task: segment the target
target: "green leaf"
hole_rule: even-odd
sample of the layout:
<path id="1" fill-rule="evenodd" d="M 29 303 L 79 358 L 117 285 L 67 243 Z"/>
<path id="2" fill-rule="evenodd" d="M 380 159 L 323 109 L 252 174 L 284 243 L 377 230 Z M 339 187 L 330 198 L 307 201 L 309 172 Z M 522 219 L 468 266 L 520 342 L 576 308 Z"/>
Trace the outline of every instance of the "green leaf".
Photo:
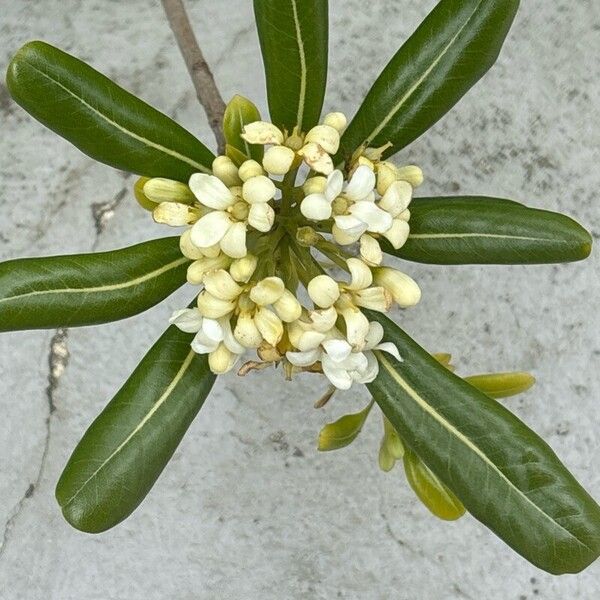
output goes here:
<path id="1" fill-rule="evenodd" d="M 379 313 L 365 311 L 371 321 L 379 321 L 385 329 L 385 340 L 396 344 L 403 359 L 400 363 L 388 355 L 376 352 L 381 367 L 377 379 L 368 385 L 370 392 L 406 444 L 457 497 L 471 514 L 488 527 L 521 555 L 538 567 L 554 574 L 579 572 L 600 555 L 600 508 L 569 472 L 546 443 L 504 407 L 447 370 L 391 321 Z"/>
<path id="2" fill-rule="evenodd" d="M 215 376 L 209 370 L 207 356 L 195 354 L 189 346 L 194 334 L 183 333 L 171 325 L 142 360 L 130 377 L 88 429 L 71 456 L 57 484 L 56 497 L 67 521 L 76 528 L 89 533 L 98 533 L 113 527 L 130 515 L 146 496 L 168 462 L 191 423 L 202 406 L 215 380 Z"/>
<path id="3" fill-rule="evenodd" d="M 39 121 L 69 141 L 90 157 L 116 168 L 150 177 L 164 177 L 187 182 L 191 174 L 200 171 L 209 173 L 214 156 L 200 141 L 168 117 L 125 90 L 80 60 L 44 42 L 34 41 L 26 44 L 15 55 L 7 70 L 7 86 L 14 100 Z"/>
<path id="4" fill-rule="evenodd" d="M 390 142 L 394 145 L 385 152 L 383 156 L 391 156 L 420 136 L 450 110 L 460 99 L 488 70 L 495 62 L 519 5 L 518 0 L 441 0 L 416 31 L 397 52 L 376 80 L 342 138 L 338 160 L 347 160 L 360 146 L 380 147 Z"/>
<path id="5" fill-rule="evenodd" d="M 328 0 L 254 0 L 254 9 L 266 75 L 268 100 L 271 119 L 274 124 L 290 133 L 297 126 L 305 132 L 318 123 L 324 98 L 327 76 L 328 46 Z"/>
<path id="6" fill-rule="evenodd" d="M 328 424 L 324 427 L 319 434 L 318 443 L 318 450 L 323 451 L 327 451 L 339 449 L 347 446 L 353 442 L 357 437 L 362 429 L 370 411 L 373 405 L 372 400 L 363 410 L 357 413 L 345 415 L 336 421 Z"/>
<path id="7" fill-rule="evenodd" d="M 403 461 L 407 479 L 412 489 L 425 506 L 436 516 L 441 519 L 450 521 L 458 519 L 465 514 L 465 509 L 461 502 L 456 497 L 417 456 L 414 452 L 408 449 L 404 454 Z"/>
<path id="8" fill-rule="evenodd" d="M 465 381 L 492 398 L 497 399 L 504 398 L 520 394 L 531 388 L 535 383 L 535 379 L 531 374 L 524 372 L 509 372 L 505 373 L 499 373 L 483 374 L 464 377 Z"/>
<path id="9" fill-rule="evenodd" d="M 264 146 L 257 144 L 250 144 L 244 140 L 241 136 L 244 126 L 250 123 L 261 120 L 261 115 L 257 107 L 248 99 L 240 95 L 235 95 L 228 104 L 225 111 L 223 119 L 223 128 L 227 151 L 227 155 L 239 166 L 243 160 L 249 159 L 253 159 L 260 163 L 262 160 L 264 152 Z M 244 159 L 240 160 L 240 154 Z"/>
<path id="10" fill-rule="evenodd" d="M 591 253 L 592 241 L 591 235 L 578 223 L 562 214 L 527 207 L 513 201 L 483 197 L 441 197 L 414 199 L 410 206 L 410 235 L 404 246 L 396 251 L 386 241 L 382 245 L 386 252 L 404 259 L 423 263 L 452 265 L 467 264 L 535 264 L 569 262 L 585 259 Z"/>
<path id="11" fill-rule="evenodd" d="M 108 252 L 12 260 L 0 263 L 0 331 L 91 325 L 118 320 L 137 314 L 157 304 L 186 282 L 186 271 L 190 261 L 181 254 L 178 237 L 169 237 L 146 242 L 130 247 Z"/>

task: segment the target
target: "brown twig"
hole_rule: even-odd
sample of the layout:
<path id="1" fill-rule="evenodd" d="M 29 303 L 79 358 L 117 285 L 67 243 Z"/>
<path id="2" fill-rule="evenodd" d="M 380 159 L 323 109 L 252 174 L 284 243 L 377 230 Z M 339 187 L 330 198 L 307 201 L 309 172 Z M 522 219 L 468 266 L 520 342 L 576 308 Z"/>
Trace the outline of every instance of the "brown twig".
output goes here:
<path id="1" fill-rule="evenodd" d="M 203 55 L 193 31 L 182 0 L 162 0 L 162 4 L 171 28 L 173 32 L 193 83 L 199 100 L 205 111 L 217 142 L 219 155 L 224 153 L 225 143 L 222 130 L 223 115 L 225 110 L 225 104 L 216 84 L 212 73 Z"/>

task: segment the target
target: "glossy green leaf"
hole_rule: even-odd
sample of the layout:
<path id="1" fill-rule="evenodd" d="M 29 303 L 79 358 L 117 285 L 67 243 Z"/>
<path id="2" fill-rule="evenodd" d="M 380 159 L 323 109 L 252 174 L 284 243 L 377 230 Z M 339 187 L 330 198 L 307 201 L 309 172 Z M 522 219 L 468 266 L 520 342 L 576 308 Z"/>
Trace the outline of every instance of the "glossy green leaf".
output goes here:
<path id="1" fill-rule="evenodd" d="M 464 515 L 465 509 L 461 502 L 456 497 L 417 456 L 412 450 L 408 449 L 404 454 L 403 460 L 406 477 L 412 489 L 424 505 L 438 518 L 451 521 L 459 518 Z"/>
<path id="2" fill-rule="evenodd" d="M 321 451 L 327 451 L 339 449 L 347 446 L 355 440 L 361 431 L 373 405 L 371 401 L 363 410 L 357 413 L 345 415 L 336 421 L 328 424 L 320 431 L 318 441 L 318 449 Z"/>
<path id="3" fill-rule="evenodd" d="M 423 263 L 452 265 L 465 264 L 536 264 L 569 262 L 585 259 L 591 253 L 592 241 L 591 235 L 579 224 L 565 215 L 544 210 L 529 208 L 513 201 L 483 197 L 441 197 L 414 199 L 410 206 L 410 235 L 404 246 L 396 251 L 387 243 L 382 244 L 386 252 L 405 259 Z"/>
<path id="4" fill-rule="evenodd" d="M 26 44 L 15 55 L 7 70 L 7 86 L 14 100 L 39 121 L 69 141 L 90 157 L 116 168 L 151 177 L 165 177 L 187 182 L 191 174 L 200 171 L 209 172 L 214 156 L 200 141 L 168 117 L 117 85 L 109 79 L 80 60 L 44 42 L 34 41 Z"/>
<path id="5" fill-rule="evenodd" d="M 186 271 L 190 261 L 181 254 L 178 237 L 170 237 L 145 242 L 134 246 L 107 252 L 49 257 L 16 259 L 0 263 L 0 331 L 91 325 L 118 320 L 137 314 L 157 304 L 186 282 Z"/>
<path id="6" fill-rule="evenodd" d="M 239 166 L 243 160 L 253 159 L 261 163 L 264 152 L 264 146 L 257 144 L 250 144 L 241 137 L 244 127 L 250 123 L 261 120 L 261 116 L 257 107 L 248 99 L 240 95 L 235 95 L 227 105 L 223 119 L 223 130 L 226 143 L 227 155 Z"/>
<path id="7" fill-rule="evenodd" d="M 324 98 L 327 76 L 328 46 L 328 0 L 254 0 L 254 9 L 266 75 L 268 100 L 271 120 L 277 126 L 291 133 L 296 125 L 305 132 L 318 123 Z"/>
<path id="8" fill-rule="evenodd" d="M 184 333 L 172 326 L 163 334 L 146 355 L 127 381 L 89 428 L 75 449 L 57 484 L 56 496 L 66 520 L 76 528 L 89 533 L 98 533 L 113 527 L 130 515 L 146 496 L 171 457 L 194 418 L 202 406 L 216 378 L 210 371 L 206 355 L 197 355 L 189 348 L 193 335 Z"/>
<path id="9" fill-rule="evenodd" d="M 519 5 L 518 0 L 441 0 L 416 31 L 397 52 L 376 80 L 344 134 L 338 156 L 339 160 L 347 160 L 356 149 L 364 145 L 378 147 L 390 142 L 394 145 L 386 151 L 384 156 L 389 156 L 399 151 L 426 131 L 456 104 L 461 98 L 488 70 L 495 62 Z"/>
<path id="10" fill-rule="evenodd" d="M 468 511 L 524 557 L 540 568 L 555 574 L 580 572 L 600 555 L 600 507 L 567 470 L 547 444 L 503 406 L 450 372 L 391 321 L 379 313 L 367 311 L 370 320 L 377 320 L 384 326 L 386 340 L 396 344 L 403 359 L 401 363 L 389 355 L 376 351 L 380 366 L 379 376 L 367 386 L 374 398 L 406 444 L 457 497 Z"/>
<path id="11" fill-rule="evenodd" d="M 498 373 L 484 374 L 469 376 L 462 378 L 468 383 L 489 396 L 496 399 L 504 398 L 520 394 L 531 388 L 535 383 L 535 379 L 531 374 L 524 372 L 508 372 L 506 373 Z"/>

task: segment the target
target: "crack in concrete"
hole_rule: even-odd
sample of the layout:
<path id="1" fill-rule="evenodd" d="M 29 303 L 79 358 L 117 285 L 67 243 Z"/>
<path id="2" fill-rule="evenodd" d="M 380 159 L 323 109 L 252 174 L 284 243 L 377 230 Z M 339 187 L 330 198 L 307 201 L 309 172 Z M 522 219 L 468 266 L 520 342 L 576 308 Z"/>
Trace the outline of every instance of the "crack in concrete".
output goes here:
<path id="1" fill-rule="evenodd" d="M 46 464 L 50 446 L 51 432 L 51 419 L 56 409 L 55 396 L 61 380 L 68 366 L 70 355 L 68 344 L 69 329 L 65 328 L 57 328 L 50 341 L 48 356 L 48 384 L 45 391 L 48 409 L 48 413 L 44 423 L 46 429 L 43 448 L 38 470 L 33 482 L 28 487 L 13 509 L 5 524 L 0 547 L 0 560 L 3 557 L 16 522 L 24 509 L 28 499 L 32 498 L 42 479 Z M 91 204 L 91 208 L 96 231 L 96 236 L 90 249 L 95 250 L 108 223 L 114 216 L 116 210 L 127 194 L 128 188 L 125 184 L 109 201 Z M 124 173 L 124 180 L 129 179 L 129 174 Z"/>

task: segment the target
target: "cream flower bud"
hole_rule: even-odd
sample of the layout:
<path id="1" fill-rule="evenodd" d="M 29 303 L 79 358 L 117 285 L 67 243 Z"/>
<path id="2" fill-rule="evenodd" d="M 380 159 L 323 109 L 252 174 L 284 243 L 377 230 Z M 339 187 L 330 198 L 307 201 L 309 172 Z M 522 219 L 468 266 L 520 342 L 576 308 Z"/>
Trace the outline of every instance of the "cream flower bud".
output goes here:
<path id="1" fill-rule="evenodd" d="M 377 285 L 384 287 L 390 292 L 394 300 L 400 307 L 405 308 L 416 305 L 419 301 L 421 297 L 421 291 L 417 283 L 409 276 L 395 269 L 387 267 L 383 267 L 374 270 L 374 280 Z"/>
<path id="2" fill-rule="evenodd" d="M 243 199 L 250 204 L 266 203 L 274 197 L 276 192 L 276 187 L 272 180 L 263 175 L 261 175 L 251 178 L 244 182 L 242 190 Z"/>
<path id="3" fill-rule="evenodd" d="M 284 136 L 281 130 L 271 123 L 261 121 L 257 121 L 244 126 L 241 136 L 243 139 L 252 144 L 283 144 Z"/>
<path id="4" fill-rule="evenodd" d="M 258 260 L 257 257 L 251 254 L 247 254 L 245 257 L 234 260 L 231 264 L 229 271 L 234 280 L 238 282 L 245 283 L 249 281 L 256 268 Z"/>
<path id="5" fill-rule="evenodd" d="M 318 194 L 324 194 L 327 184 L 327 178 L 323 176 L 315 176 L 307 179 L 303 185 L 303 190 L 305 195 Z"/>
<path id="6" fill-rule="evenodd" d="M 199 211 L 189 205 L 175 202 L 161 202 L 153 211 L 153 218 L 156 223 L 166 224 L 172 226 L 183 226 L 191 224 L 197 221 L 199 217 Z"/>
<path id="7" fill-rule="evenodd" d="M 343 113 L 339 112 L 331 112 L 326 115 L 323 120 L 323 124 L 334 128 L 340 133 L 344 130 L 347 124 L 347 118 Z"/>
<path id="8" fill-rule="evenodd" d="M 407 222 L 409 222 L 411 215 L 410 210 L 408 209 L 406 209 L 399 214 L 397 218 L 403 220 Z"/>
<path id="9" fill-rule="evenodd" d="M 234 329 L 234 337 L 240 344 L 246 348 L 257 348 L 262 343 L 263 338 L 254 321 L 253 315 L 249 312 L 242 312 L 238 317 L 237 323 Z"/>
<path id="10" fill-rule="evenodd" d="M 274 223 L 275 215 L 273 208 L 267 203 L 258 203 L 251 206 L 248 217 L 248 224 L 250 225 L 259 231 L 264 232 L 270 231 Z"/>
<path id="11" fill-rule="evenodd" d="M 340 311 L 345 323 L 346 335 L 346 339 L 356 351 L 362 351 L 366 343 L 365 339 L 369 331 L 369 322 L 367 318 L 360 309 L 355 306 L 350 302 L 344 302 L 344 306 Z"/>
<path id="12" fill-rule="evenodd" d="M 347 289 L 352 290 L 360 290 L 369 287 L 372 283 L 373 280 L 370 268 L 360 259 L 352 257 L 346 261 L 351 278 L 350 283 L 343 286 Z"/>
<path id="13" fill-rule="evenodd" d="M 295 153 L 292 149 L 285 146 L 272 146 L 265 151 L 262 163 L 265 170 L 272 175 L 284 175 L 288 173 L 292 166 L 295 157 Z"/>
<path id="14" fill-rule="evenodd" d="M 283 281 L 278 277 L 273 276 L 260 280 L 250 291 L 250 298 L 256 305 L 263 306 L 272 304 L 281 298 L 284 292 L 285 288 Z"/>
<path id="15" fill-rule="evenodd" d="M 332 214 L 332 208 L 331 203 L 327 201 L 326 197 L 320 193 L 306 195 L 302 201 L 300 207 L 301 213 L 308 219 L 316 221 L 328 220 Z"/>
<path id="16" fill-rule="evenodd" d="M 368 265 L 373 266 L 380 265 L 383 259 L 383 254 L 378 241 L 372 236 L 368 234 L 363 234 L 360 239 L 360 253 L 361 257 Z"/>
<path id="17" fill-rule="evenodd" d="M 217 298 L 204 289 L 198 296 L 197 301 L 198 309 L 203 316 L 212 319 L 218 319 L 232 312 L 235 307 L 236 302 Z"/>
<path id="18" fill-rule="evenodd" d="M 336 308 L 332 306 L 326 309 L 319 309 L 308 312 L 308 318 L 312 329 L 318 332 L 325 333 L 332 329 L 337 321 L 338 315 Z"/>
<path id="19" fill-rule="evenodd" d="M 392 217 L 396 217 L 402 213 L 407 208 L 411 201 L 413 190 L 412 186 L 407 181 L 394 181 L 388 188 L 379 202 L 379 207 L 392 215 Z"/>
<path id="20" fill-rule="evenodd" d="M 236 186 L 241 184 L 241 180 L 238 173 L 238 168 L 230 158 L 226 156 L 218 156 L 213 160 L 212 167 L 213 174 L 217 177 L 228 187 Z"/>
<path id="21" fill-rule="evenodd" d="M 392 183 L 396 182 L 398 178 L 397 175 L 398 170 L 396 166 L 388 162 L 382 162 L 377 167 L 377 192 L 383 196 Z"/>
<path id="22" fill-rule="evenodd" d="M 391 308 L 393 299 L 391 293 L 385 288 L 381 286 L 375 286 L 353 292 L 352 297 L 354 302 L 357 306 L 381 312 L 387 312 Z"/>
<path id="23" fill-rule="evenodd" d="M 336 153 L 339 149 L 340 137 L 339 132 L 333 127 L 329 125 L 317 125 L 308 131 L 305 137 L 305 144 L 313 143 L 317 144 L 326 152 L 331 155 Z"/>
<path id="24" fill-rule="evenodd" d="M 244 257 L 247 253 L 246 242 L 246 229 L 247 227 L 245 222 L 236 222 L 231 225 L 220 241 L 220 248 L 225 254 L 235 259 Z"/>
<path id="25" fill-rule="evenodd" d="M 197 260 L 202 258 L 205 256 L 204 251 L 206 249 L 201 249 L 197 247 L 191 242 L 190 235 L 191 230 L 187 229 L 180 237 L 179 243 L 180 249 L 183 255 L 188 258 L 192 260 Z"/>
<path id="26" fill-rule="evenodd" d="M 299 319 L 302 313 L 302 306 L 294 294 L 290 291 L 286 289 L 278 300 L 273 303 L 273 307 L 283 322 L 289 323 Z"/>
<path id="27" fill-rule="evenodd" d="M 202 283 L 205 275 L 214 270 L 227 268 L 231 261 L 231 259 L 223 254 L 221 254 L 216 257 L 204 257 L 195 261 L 188 266 L 187 273 L 187 281 L 194 285 L 198 285 Z"/>
<path id="28" fill-rule="evenodd" d="M 208 354 L 208 361 L 210 370 L 215 374 L 223 374 L 231 370 L 235 364 L 237 356 L 226 347 L 224 343 L 220 343 L 216 350 Z"/>
<path id="29" fill-rule="evenodd" d="M 277 345 L 281 339 L 284 331 L 282 322 L 278 316 L 271 310 L 263 306 L 258 309 L 254 317 L 254 321 L 259 331 L 266 342 L 273 346 Z"/>
<path id="30" fill-rule="evenodd" d="M 402 167 L 398 168 L 398 172 L 397 175 L 398 179 L 406 181 L 411 184 L 413 188 L 419 187 L 423 183 L 424 179 L 423 171 L 418 166 L 412 165 Z"/>
<path id="31" fill-rule="evenodd" d="M 302 156 L 307 164 L 314 170 L 325 175 L 329 175 L 334 169 L 333 162 L 330 156 L 321 146 L 316 143 L 308 143 L 298 151 L 298 154 Z"/>
<path id="32" fill-rule="evenodd" d="M 403 246 L 407 239 L 410 232 L 410 227 L 407 222 L 399 218 L 395 218 L 390 229 L 382 234 L 386 238 L 387 238 L 395 249 L 398 249 Z"/>
<path id="33" fill-rule="evenodd" d="M 251 159 L 243 162 L 239 168 L 238 174 L 242 182 L 244 182 L 254 177 L 266 174 L 261 165 L 256 161 Z"/>
<path id="34" fill-rule="evenodd" d="M 307 290 L 312 301 L 320 308 L 327 308 L 331 306 L 336 302 L 340 295 L 339 284 L 328 275 L 320 275 L 315 277 L 308 283 Z"/>
<path id="35" fill-rule="evenodd" d="M 188 186 L 181 182 L 163 178 L 151 178 L 143 185 L 143 192 L 146 197 L 153 202 L 157 203 L 166 202 L 176 202 L 186 204 L 192 203 L 196 198 Z"/>
<path id="36" fill-rule="evenodd" d="M 242 288 L 238 285 L 230 274 L 230 273 L 222 269 L 219 270 L 211 271 L 204 276 L 203 282 L 206 290 L 213 296 L 219 299 L 224 300 L 231 301 L 238 297 L 242 292 Z"/>

